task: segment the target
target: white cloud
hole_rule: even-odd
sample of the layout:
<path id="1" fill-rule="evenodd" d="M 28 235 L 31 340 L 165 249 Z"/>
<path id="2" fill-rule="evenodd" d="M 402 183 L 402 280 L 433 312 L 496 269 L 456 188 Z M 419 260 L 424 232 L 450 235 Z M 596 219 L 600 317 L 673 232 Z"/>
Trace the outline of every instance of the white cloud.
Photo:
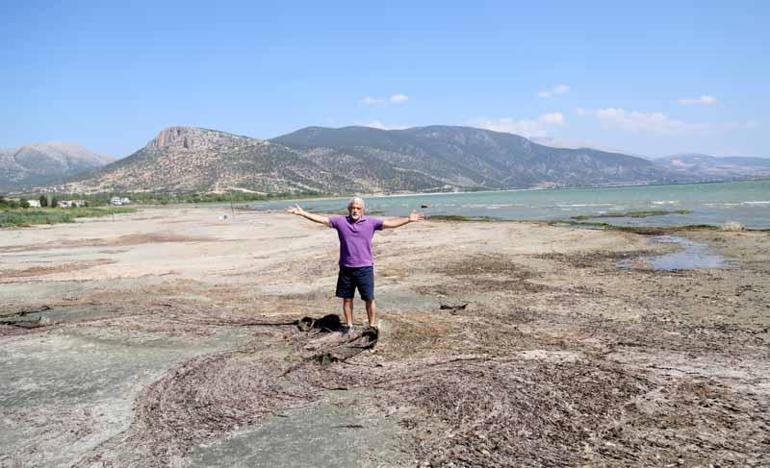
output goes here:
<path id="1" fill-rule="evenodd" d="M 366 96 L 360 100 L 361 103 L 367 105 L 373 105 L 384 104 L 385 102 L 386 101 L 382 98 L 373 97 L 369 96 Z"/>
<path id="2" fill-rule="evenodd" d="M 488 119 L 479 119 L 470 123 L 476 127 L 500 132 L 512 133 L 526 137 L 546 137 L 547 133 L 548 127 L 559 126 L 563 125 L 565 121 L 563 114 L 559 112 L 554 112 L 541 115 L 535 119 L 516 119 L 510 118 Z"/>
<path id="3" fill-rule="evenodd" d="M 360 100 L 360 103 L 370 106 L 386 106 L 390 104 L 403 104 L 409 100 L 409 96 L 401 93 L 396 93 L 387 98 L 383 97 L 378 97 L 366 96 Z"/>
<path id="4" fill-rule="evenodd" d="M 678 103 L 684 105 L 712 105 L 718 102 L 716 98 L 712 96 L 707 95 L 703 95 L 696 98 L 684 98 L 678 99 Z"/>
<path id="5" fill-rule="evenodd" d="M 630 111 L 620 108 L 606 108 L 593 111 L 584 111 L 585 115 L 592 115 L 596 117 L 604 128 L 617 128 L 635 132 L 661 134 L 677 134 L 691 131 L 702 130 L 706 128 L 705 124 L 688 123 L 674 119 L 660 112 L 648 112 Z"/>
<path id="6" fill-rule="evenodd" d="M 374 120 L 364 123 L 357 123 L 357 125 L 384 130 L 399 130 L 404 129 L 409 127 L 400 125 L 388 125 L 379 120 Z"/>
<path id="7" fill-rule="evenodd" d="M 564 121 L 564 117 L 562 113 L 558 112 L 551 113 L 543 114 L 537 120 L 543 123 L 548 124 L 563 125 Z"/>
<path id="8" fill-rule="evenodd" d="M 379 120 L 375 120 L 367 123 L 362 124 L 362 126 L 379 129 L 383 130 L 387 130 L 389 128 Z"/>
<path id="9" fill-rule="evenodd" d="M 542 98 L 550 98 L 554 96 L 563 94 L 567 93 L 570 89 L 569 85 L 563 84 L 560 84 L 548 89 L 540 91 L 537 95 Z"/>

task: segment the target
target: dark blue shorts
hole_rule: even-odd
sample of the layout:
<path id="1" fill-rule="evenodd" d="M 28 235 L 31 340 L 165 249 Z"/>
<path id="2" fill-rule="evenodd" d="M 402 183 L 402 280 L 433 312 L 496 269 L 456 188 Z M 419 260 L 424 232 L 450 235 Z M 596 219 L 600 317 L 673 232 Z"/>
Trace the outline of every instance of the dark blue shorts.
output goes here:
<path id="1" fill-rule="evenodd" d="M 374 299 L 374 271 L 373 266 L 359 267 L 347 267 L 341 266 L 339 272 L 336 290 L 336 296 L 341 298 L 352 299 L 354 295 L 357 287 L 361 299 L 366 301 Z"/>

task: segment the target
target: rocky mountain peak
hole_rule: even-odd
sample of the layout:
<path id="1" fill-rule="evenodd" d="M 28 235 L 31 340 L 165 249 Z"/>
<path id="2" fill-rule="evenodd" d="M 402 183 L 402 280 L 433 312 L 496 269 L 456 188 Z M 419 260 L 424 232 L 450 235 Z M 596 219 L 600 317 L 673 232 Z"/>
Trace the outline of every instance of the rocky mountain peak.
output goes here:
<path id="1" fill-rule="evenodd" d="M 255 139 L 213 130 L 191 127 L 176 126 L 161 130 L 158 134 L 148 145 L 149 148 L 156 150 L 167 148 L 175 148 L 192 150 L 204 148 L 223 143 L 226 141 L 233 142 L 233 140 L 254 141 Z"/>
<path id="2" fill-rule="evenodd" d="M 195 137 L 195 129 L 187 127 L 170 127 L 160 131 L 156 137 L 149 143 L 149 146 L 154 149 L 159 149 L 170 146 L 180 146 L 189 149 L 193 144 Z"/>

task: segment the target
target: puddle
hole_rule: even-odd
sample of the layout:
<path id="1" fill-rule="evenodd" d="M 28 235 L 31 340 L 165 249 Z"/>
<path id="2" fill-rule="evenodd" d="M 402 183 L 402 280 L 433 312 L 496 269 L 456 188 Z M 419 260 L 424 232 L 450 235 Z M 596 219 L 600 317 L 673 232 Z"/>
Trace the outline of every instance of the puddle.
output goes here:
<path id="1" fill-rule="evenodd" d="M 617 263 L 617 267 L 629 269 L 649 269 L 657 271 L 669 271 L 716 268 L 723 268 L 728 266 L 726 259 L 712 251 L 707 245 L 694 242 L 686 238 L 677 236 L 664 235 L 654 237 L 653 240 L 659 243 L 670 244 L 678 244 L 682 250 L 663 255 L 622 260 Z"/>
<path id="2" fill-rule="evenodd" d="M 399 429 L 395 420 L 379 417 L 368 416 L 357 410 L 356 399 L 348 391 L 343 394 L 331 394 L 325 401 L 300 409 L 288 410 L 257 428 L 236 433 L 224 440 L 211 444 L 199 446 L 185 460 L 185 466 L 198 467 L 226 467 L 237 466 L 260 467 L 367 467 L 400 465 L 404 456 L 394 444 Z"/>

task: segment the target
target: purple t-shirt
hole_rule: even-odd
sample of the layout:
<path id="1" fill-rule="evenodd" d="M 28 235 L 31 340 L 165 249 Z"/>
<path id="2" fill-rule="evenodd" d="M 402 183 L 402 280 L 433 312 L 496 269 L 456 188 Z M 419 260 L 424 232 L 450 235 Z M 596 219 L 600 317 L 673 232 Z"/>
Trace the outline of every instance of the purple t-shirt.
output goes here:
<path id="1" fill-rule="evenodd" d="M 337 231 L 340 242 L 340 257 L 339 262 L 340 266 L 351 267 L 364 267 L 373 265 L 372 242 L 374 231 L 383 229 L 383 219 L 363 217 L 354 223 L 348 216 L 342 216 L 338 215 L 329 217 L 330 226 Z"/>

